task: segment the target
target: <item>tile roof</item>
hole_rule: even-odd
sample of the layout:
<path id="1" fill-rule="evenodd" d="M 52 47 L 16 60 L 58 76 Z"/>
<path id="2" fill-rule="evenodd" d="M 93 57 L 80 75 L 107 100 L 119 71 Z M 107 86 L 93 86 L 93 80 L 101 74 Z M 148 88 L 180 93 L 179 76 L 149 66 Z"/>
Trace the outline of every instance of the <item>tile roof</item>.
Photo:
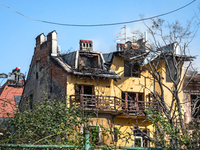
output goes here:
<path id="1" fill-rule="evenodd" d="M 23 87 L 18 87 L 8 86 L 6 82 L 0 89 L 0 117 L 7 117 L 7 114 L 9 114 L 9 116 L 13 117 L 15 113 L 14 112 L 17 108 L 16 102 L 15 100 L 15 96 L 21 96 L 23 91 Z"/>
<path id="2" fill-rule="evenodd" d="M 86 40 L 80 39 L 80 42 L 89 43 L 93 43 L 92 40 Z"/>
<path id="3" fill-rule="evenodd" d="M 120 46 L 124 47 L 126 45 L 122 43 L 117 43 L 118 46 Z"/>

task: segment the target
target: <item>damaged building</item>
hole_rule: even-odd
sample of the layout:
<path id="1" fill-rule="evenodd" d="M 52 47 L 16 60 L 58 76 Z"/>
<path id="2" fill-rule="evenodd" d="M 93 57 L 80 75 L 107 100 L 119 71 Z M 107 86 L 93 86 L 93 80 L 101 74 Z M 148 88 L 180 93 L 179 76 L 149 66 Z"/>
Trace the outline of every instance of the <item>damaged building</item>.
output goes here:
<path id="1" fill-rule="evenodd" d="M 184 112 L 185 121 L 186 123 L 190 123 L 193 120 L 195 120 L 199 122 L 200 118 L 200 85 L 200 74 L 196 74 L 194 75 L 188 75 L 185 77 L 184 86 L 183 93 L 184 91 L 184 96 L 183 103 L 184 101 L 184 106 L 185 114 Z"/>
<path id="2" fill-rule="evenodd" d="M 56 99 L 65 101 L 68 108 L 76 102 L 77 107 L 81 107 L 87 112 L 98 112 L 98 118 L 94 116 L 90 119 L 92 120 L 91 126 L 98 125 L 100 130 L 100 125 L 107 127 L 113 126 L 120 129 L 123 132 L 133 133 L 131 139 L 139 141 L 140 145 L 136 145 L 133 141 L 128 144 L 129 146 L 150 147 L 150 142 L 148 136 L 153 136 L 150 131 L 153 130 L 153 126 L 147 119 L 145 115 L 145 109 L 151 109 L 152 107 L 159 109 L 157 101 L 156 103 L 151 96 L 150 91 L 156 90 L 154 82 L 151 78 L 151 74 L 145 69 L 145 65 L 157 57 L 154 53 L 150 53 L 148 49 L 149 45 L 148 41 L 142 39 L 135 42 L 127 42 L 123 44 L 118 43 L 116 48 L 113 52 L 104 54 L 93 50 L 93 42 L 90 40 L 80 40 L 79 43 L 80 47 L 79 50 L 65 54 L 59 54 L 60 50 L 60 46 L 57 45 L 57 35 L 56 31 L 53 31 L 48 34 L 46 39 L 45 34 L 41 34 L 36 37 L 36 45 L 30 66 L 25 87 L 24 88 L 23 94 L 25 98 L 21 100 L 20 105 L 22 109 L 25 105 L 25 101 L 28 99 L 30 109 L 34 109 L 33 105 L 38 101 L 43 101 L 45 96 L 49 99 Z M 99 138 L 98 143 L 103 143 L 108 144 L 112 139 Z M 169 86 L 172 84 L 167 81 L 167 76 L 163 74 L 163 83 Z M 125 141 L 122 140 L 114 138 L 117 145 L 124 145 Z M 170 99 L 170 95 L 166 93 L 166 98 Z M 100 132 L 98 136 L 102 136 Z M 163 63 L 163 68 L 166 68 Z"/>

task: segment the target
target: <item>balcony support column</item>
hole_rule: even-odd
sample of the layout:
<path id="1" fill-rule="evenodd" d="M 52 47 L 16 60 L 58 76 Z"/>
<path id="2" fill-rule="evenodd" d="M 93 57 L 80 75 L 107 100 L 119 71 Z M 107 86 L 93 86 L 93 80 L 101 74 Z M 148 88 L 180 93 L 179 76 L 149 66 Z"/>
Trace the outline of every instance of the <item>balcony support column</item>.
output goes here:
<path id="1" fill-rule="evenodd" d="M 128 111 L 128 93 L 126 91 L 125 96 L 125 111 Z"/>
<path id="2" fill-rule="evenodd" d="M 114 110 L 116 110 L 116 97 L 114 97 Z"/>

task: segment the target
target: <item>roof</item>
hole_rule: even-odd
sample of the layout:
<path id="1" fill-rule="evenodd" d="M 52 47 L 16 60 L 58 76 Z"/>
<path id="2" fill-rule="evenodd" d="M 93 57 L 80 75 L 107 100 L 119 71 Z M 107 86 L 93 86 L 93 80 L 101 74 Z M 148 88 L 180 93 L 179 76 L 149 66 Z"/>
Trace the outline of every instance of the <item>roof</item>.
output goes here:
<path id="1" fill-rule="evenodd" d="M 142 47 L 138 49 L 133 49 L 133 48 L 122 50 L 124 51 L 117 51 L 109 53 L 102 54 L 101 52 L 89 51 L 80 50 L 66 54 L 57 56 L 52 56 L 52 57 L 66 72 L 71 73 L 75 75 L 82 76 L 90 76 L 103 77 L 116 79 L 120 79 L 119 75 L 118 75 L 113 71 L 109 70 L 113 60 L 113 57 L 116 56 L 124 57 L 126 60 L 138 62 L 139 65 L 143 66 L 156 59 L 160 56 L 162 56 L 158 58 L 162 58 L 163 53 L 162 49 L 164 49 L 164 53 L 168 56 L 170 56 L 168 46 L 164 46 L 166 47 L 161 48 L 161 51 L 151 52 L 153 51 L 148 51 Z M 183 61 L 191 60 L 194 57 L 185 56 L 187 55 L 182 55 L 174 54 L 175 57 L 184 59 Z M 173 43 L 169 45 L 170 47 L 174 48 L 174 43 Z M 92 42 L 89 40 L 82 40 L 80 41 L 87 42 Z M 119 43 L 117 44 L 121 45 L 125 44 Z"/>
<path id="2" fill-rule="evenodd" d="M 18 87 L 8 86 L 6 82 L 0 89 L 0 117 L 7 117 L 7 114 L 9 114 L 9 116 L 13 117 L 15 113 L 14 111 L 17 110 L 17 105 L 15 104 L 18 104 L 23 91 L 23 87 Z"/>
<path id="3" fill-rule="evenodd" d="M 131 61 L 135 61 L 139 63 L 139 65 L 144 66 L 156 59 L 160 56 L 159 58 L 163 59 L 163 55 L 165 55 L 167 57 L 173 56 L 172 55 L 169 51 L 168 53 L 167 48 L 169 47 L 163 47 L 164 49 L 164 51 L 158 51 L 160 50 L 153 52 L 154 51 L 145 52 L 145 50 L 141 49 L 142 50 L 136 49 L 132 49 L 121 51 L 119 51 L 108 53 L 103 54 L 106 64 L 106 65 L 110 66 L 112 63 L 113 57 L 115 56 L 119 56 L 123 57 L 128 60 Z M 174 57 L 177 58 L 182 59 L 184 61 L 190 61 L 196 58 L 192 56 L 173 54 Z M 174 47 L 173 45 L 172 47 Z"/>
<path id="4" fill-rule="evenodd" d="M 103 54 L 104 59 L 107 64 L 107 65 L 111 65 L 114 55 L 114 53 L 112 51 L 111 53 L 107 53 Z"/>
<path id="5" fill-rule="evenodd" d="M 93 43 L 92 40 L 86 40 L 80 39 L 80 42 L 87 43 Z"/>
<path id="6" fill-rule="evenodd" d="M 78 51 L 77 51 L 62 55 L 58 56 L 52 56 L 52 57 L 66 72 L 71 73 L 75 75 L 82 76 L 87 76 L 100 77 L 107 78 L 120 79 L 119 75 L 117 75 L 114 71 L 110 71 L 109 68 L 105 62 L 106 62 L 101 52 L 89 51 L 80 50 Z M 107 60 L 107 57 L 106 58 Z"/>
<path id="7" fill-rule="evenodd" d="M 124 47 L 126 45 L 122 43 L 117 43 L 118 46 Z"/>

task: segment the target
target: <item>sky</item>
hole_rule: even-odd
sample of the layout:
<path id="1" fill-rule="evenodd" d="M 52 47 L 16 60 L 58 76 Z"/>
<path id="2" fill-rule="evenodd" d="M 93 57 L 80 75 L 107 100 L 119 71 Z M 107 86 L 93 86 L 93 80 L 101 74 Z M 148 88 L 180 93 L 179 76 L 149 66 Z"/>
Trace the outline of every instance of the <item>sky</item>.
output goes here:
<path id="1" fill-rule="evenodd" d="M 108 0 L 110 1 L 102 0 L 78 0 L 74 1 L 70 0 L 60 0 L 56 1 L 50 0 L 36 0 L 32 1 L 24 0 L 0 0 L 0 73 L 4 73 L 8 74 L 10 72 L 16 67 L 20 67 L 22 73 L 28 74 L 28 72 L 35 46 L 35 39 L 39 34 L 43 33 L 46 35 L 55 29 L 58 34 L 58 44 L 61 48 L 61 53 L 65 53 L 69 51 L 79 50 L 79 39 L 92 40 L 93 42 L 94 51 L 98 51 L 104 53 L 112 52 L 116 50 L 116 40 L 119 40 L 118 37 L 122 37 L 124 25 L 126 25 L 127 33 L 128 37 L 132 31 L 139 30 L 143 33 L 147 30 L 142 22 L 136 22 L 128 24 L 124 24 L 112 26 L 88 27 L 72 27 L 38 22 L 27 18 L 12 11 L 12 9 L 22 14 L 35 19 L 66 24 L 106 24 L 118 22 L 123 22 L 141 19 L 141 15 L 145 18 L 162 14 L 179 8 L 189 3 L 194 0 L 142 0 L 144 1 L 136 0 Z M 189 20 L 198 12 L 198 8 L 200 5 L 200 0 L 197 0 L 190 5 L 178 11 L 161 17 L 161 18 L 170 23 L 177 21 L 184 25 Z M 199 49 L 200 43 L 200 31 L 198 31 L 190 46 L 191 55 L 199 55 L 193 64 L 197 67 L 200 66 L 200 53 Z M 0 78 L 0 87 L 6 81 Z M 150 24 L 151 20 L 147 20 L 146 23 Z M 124 41 L 120 41 L 120 43 L 124 43 Z"/>

